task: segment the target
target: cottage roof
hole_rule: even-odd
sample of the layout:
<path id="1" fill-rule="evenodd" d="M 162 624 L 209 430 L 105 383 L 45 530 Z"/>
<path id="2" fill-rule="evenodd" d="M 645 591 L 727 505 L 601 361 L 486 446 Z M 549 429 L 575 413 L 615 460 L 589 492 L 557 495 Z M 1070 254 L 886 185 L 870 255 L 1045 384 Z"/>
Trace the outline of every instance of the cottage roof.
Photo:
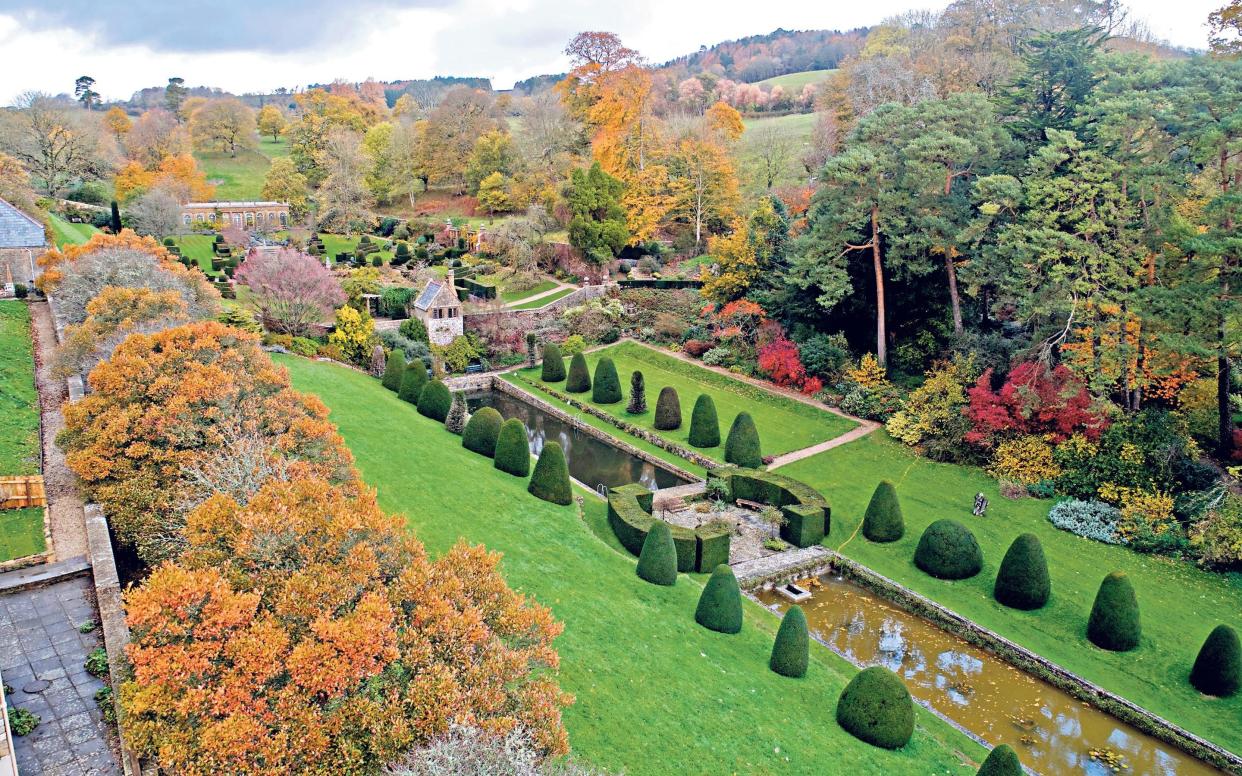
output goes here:
<path id="1" fill-rule="evenodd" d="M 4 200 L 0 198 L 0 248 L 27 248 L 42 247 L 46 244 L 44 226 L 39 222 Z"/>
<path id="2" fill-rule="evenodd" d="M 436 297 L 444 287 L 444 283 L 437 281 L 430 281 L 418 298 L 415 303 L 416 309 L 425 310 L 429 309 Z"/>

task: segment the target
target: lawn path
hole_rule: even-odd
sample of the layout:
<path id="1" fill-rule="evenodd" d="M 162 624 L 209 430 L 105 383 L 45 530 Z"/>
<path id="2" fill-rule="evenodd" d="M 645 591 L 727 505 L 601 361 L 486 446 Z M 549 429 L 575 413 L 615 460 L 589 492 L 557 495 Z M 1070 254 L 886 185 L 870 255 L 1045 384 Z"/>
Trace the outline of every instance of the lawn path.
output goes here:
<path id="1" fill-rule="evenodd" d="M 856 440 L 868 435 L 882 427 L 880 423 L 843 414 L 829 407 L 825 407 L 831 411 L 857 422 L 859 426 L 841 435 L 809 447 L 794 451 L 775 457 L 767 467 L 769 471 L 832 449 Z"/>
<path id="2" fill-rule="evenodd" d="M 557 281 L 557 285 L 553 288 L 543 292 L 526 297 L 518 299 L 506 304 L 505 307 L 510 309 L 518 305 L 525 305 L 531 302 L 539 300 L 558 293 L 566 288 L 577 288 L 573 286 Z"/>

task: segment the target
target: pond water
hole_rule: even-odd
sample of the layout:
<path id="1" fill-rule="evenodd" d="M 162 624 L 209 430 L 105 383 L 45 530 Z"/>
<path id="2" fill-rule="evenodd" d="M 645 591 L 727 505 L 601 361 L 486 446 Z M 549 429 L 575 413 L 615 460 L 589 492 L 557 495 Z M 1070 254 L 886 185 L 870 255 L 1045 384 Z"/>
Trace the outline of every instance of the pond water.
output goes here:
<path id="1" fill-rule="evenodd" d="M 468 406 L 472 412 L 483 406 L 492 406 L 506 419 L 518 417 L 526 426 L 532 452 L 537 455 L 547 441 L 557 441 L 565 451 L 570 476 L 597 490 L 601 485 L 612 487 L 638 482 L 651 489 L 670 487 L 686 484 L 680 477 L 578 430 L 572 426 L 533 405 L 503 393 L 487 392 L 468 397 Z"/>
<path id="2" fill-rule="evenodd" d="M 812 635 L 857 666 L 883 665 L 902 677 L 913 697 L 993 746 L 1006 742 L 1016 750 L 1023 764 L 1035 772 L 1052 776 L 1074 775 L 1099 776 L 1118 774 L 1169 776 L 1205 776 L 1221 772 L 1010 665 L 979 648 L 839 577 L 827 576 L 803 605 Z M 773 591 L 764 591 L 757 596 L 762 603 L 782 613 L 790 604 Z M 1120 764 L 1099 759 L 1100 749 L 1120 756 Z"/>

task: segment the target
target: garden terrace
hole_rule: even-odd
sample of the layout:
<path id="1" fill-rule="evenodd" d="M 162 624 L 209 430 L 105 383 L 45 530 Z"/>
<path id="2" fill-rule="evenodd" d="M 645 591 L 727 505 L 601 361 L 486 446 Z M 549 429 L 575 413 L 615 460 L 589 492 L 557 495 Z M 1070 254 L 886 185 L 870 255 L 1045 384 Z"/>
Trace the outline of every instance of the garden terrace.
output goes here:
<path id="1" fill-rule="evenodd" d="M 720 463 L 724 462 L 723 438 L 735 416 L 742 411 L 750 412 L 757 427 L 764 455 L 777 455 L 805 448 L 843 434 L 855 426 L 854 422 L 802 401 L 720 374 L 638 343 L 627 341 L 586 353 L 589 371 L 593 374 L 599 359 L 606 356 L 613 359 L 624 391 L 628 389 L 631 372 L 639 369 L 644 375 L 648 400 L 647 412 L 637 415 L 627 414 L 625 401 L 609 405 L 592 405 L 612 416 Z M 689 415 L 697 396 L 704 393 L 711 395 L 715 403 L 722 434 L 722 444 L 713 448 L 696 449 L 689 445 Z M 663 387 L 676 388 L 682 406 L 683 422 L 680 428 L 668 432 L 654 429 L 656 398 Z M 518 370 L 515 374 L 519 385 L 540 396 L 551 396 L 541 387 L 540 368 Z M 558 393 L 564 390 L 562 382 L 546 384 Z M 589 403 L 589 396 L 580 399 Z"/>
<path id="2" fill-rule="evenodd" d="M 411 528 L 433 554 L 443 553 L 461 537 L 504 553 L 502 569 L 509 585 L 548 606 L 566 629 L 555 643 L 561 658 L 559 683 L 577 699 L 563 714 L 575 755 L 594 765 L 639 776 L 675 773 L 754 773 L 888 774 L 965 773 L 962 755 L 977 764 L 986 752 L 963 734 L 922 709 L 917 709 L 917 726 L 912 744 L 898 752 L 880 751 L 854 739 L 833 722 L 832 703 L 856 670 L 824 648 L 813 644 L 807 677 L 795 681 L 767 670 L 777 618 L 748 601 L 742 633 L 730 636 L 711 632 L 695 624 L 694 613 L 702 587 L 698 577 L 682 577 L 671 587 L 649 585 L 635 575 L 635 560 L 618 545 L 607 524 L 606 505 L 585 490 L 581 518 L 575 506 L 561 507 L 528 495 L 525 480 L 495 471 L 492 460 L 462 448 L 458 439 L 361 372 L 328 363 L 280 356 L 297 389 L 316 394 L 326 402 L 366 481 L 376 488 L 384 509 L 404 514 Z"/>
<path id="3" fill-rule="evenodd" d="M 800 548 L 819 543 L 829 533 L 831 514 L 827 500 L 813 488 L 795 479 L 772 472 L 732 467 L 711 470 L 708 474 L 709 487 L 712 480 L 724 482 L 732 499 L 772 506 L 780 509 L 784 521 L 780 528 L 781 536 L 784 540 Z"/>
<path id="4" fill-rule="evenodd" d="M 1218 623 L 1238 626 L 1242 605 L 1242 573 L 1209 573 L 1180 560 L 1136 553 L 1124 547 L 1097 543 L 1058 529 L 1047 520 L 1050 500 L 1002 498 L 997 483 L 980 469 L 932 462 L 920 457 L 880 432 L 784 467 L 780 470 L 832 495 L 835 530 L 829 544 L 851 558 L 1004 637 L 1198 735 L 1237 753 L 1242 752 L 1242 694 L 1228 699 L 1206 699 L 1189 684 L 1188 677 L 1200 645 Z M 1093 646 L 1086 638 L 1087 619 L 1102 578 L 1112 570 L 1124 571 L 1134 585 L 1142 615 L 1143 635 L 1138 649 L 1123 653 L 1109 652 Z M 1038 537 L 1048 558 L 1052 597 L 1043 609 L 1019 612 L 993 600 L 993 583 L 1002 558 L 1015 537 L 1027 531 Z M 926 526 L 946 516 L 961 521 L 975 534 L 984 554 L 983 572 L 970 579 L 952 582 L 933 579 L 913 565 L 914 550 Z M 884 545 L 868 542 L 858 530 L 875 485 L 885 478 L 895 483 L 906 525 L 904 538 Z M 972 517 L 973 496 L 980 491 L 992 502 L 985 517 Z"/>
<path id="5" fill-rule="evenodd" d="M 653 493 L 641 485 L 633 484 L 611 489 L 607 499 L 608 522 L 621 544 L 634 555 L 639 555 L 648 532 L 657 520 L 652 515 Z M 676 550 L 678 571 L 708 573 L 718 565 L 730 562 L 730 532 L 726 527 L 709 525 L 693 529 L 678 525 L 669 524 Z"/>

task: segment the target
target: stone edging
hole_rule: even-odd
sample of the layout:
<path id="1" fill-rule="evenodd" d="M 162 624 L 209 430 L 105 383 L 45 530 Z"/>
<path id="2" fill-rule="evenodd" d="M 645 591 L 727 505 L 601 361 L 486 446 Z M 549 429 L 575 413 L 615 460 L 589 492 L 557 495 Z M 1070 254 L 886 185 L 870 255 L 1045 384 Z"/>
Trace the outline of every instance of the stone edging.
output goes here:
<path id="1" fill-rule="evenodd" d="M 1048 683 L 1155 738 L 1228 773 L 1242 775 L 1242 758 L 1079 676 L 882 575 L 832 550 L 826 550 L 828 564 L 832 570 L 880 597 L 986 651 L 1014 667 Z M 785 569 L 776 578 L 748 580 L 747 588 L 752 590 L 802 577 L 789 576 L 796 569 Z"/>
<path id="2" fill-rule="evenodd" d="M 644 451 L 573 416 L 563 410 L 499 377 L 493 377 L 491 389 L 533 405 L 589 436 L 621 449 L 625 452 L 681 478 L 690 483 L 701 481 L 701 477 L 683 469 L 651 453 Z"/>

